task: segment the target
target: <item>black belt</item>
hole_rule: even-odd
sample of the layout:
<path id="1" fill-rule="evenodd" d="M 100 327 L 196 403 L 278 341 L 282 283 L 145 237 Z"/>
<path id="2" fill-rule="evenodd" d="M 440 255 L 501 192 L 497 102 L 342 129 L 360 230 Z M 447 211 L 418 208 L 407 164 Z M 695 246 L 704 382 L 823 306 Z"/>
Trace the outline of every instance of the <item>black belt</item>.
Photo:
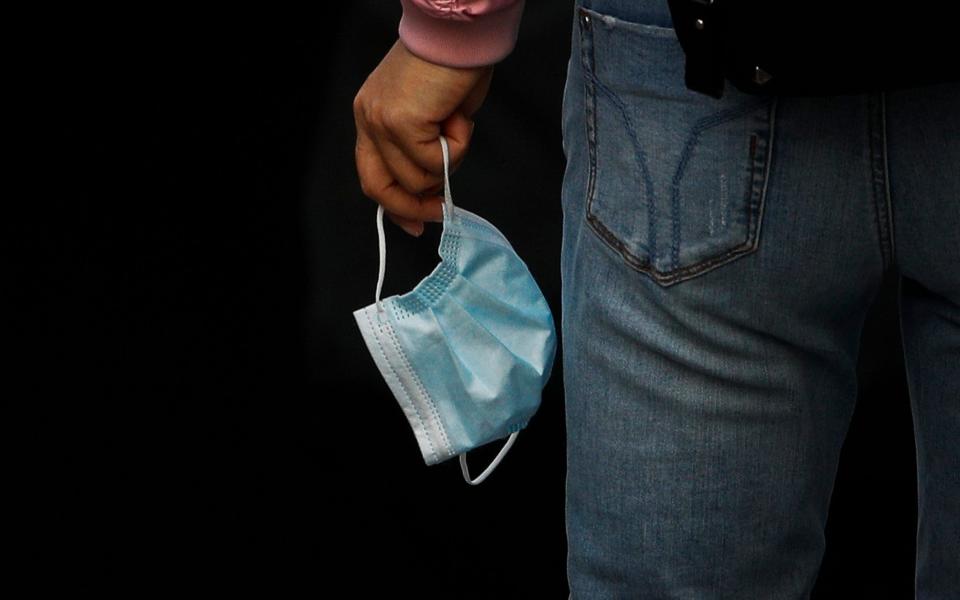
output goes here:
<path id="1" fill-rule="evenodd" d="M 826 95 L 860 93 L 960 80 L 960 52 L 952 2 L 917 0 L 905 3 L 853 0 L 800 0 L 786 3 L 779 0 L 668 0 L 674 27 L 686 55 L 685 81 L 688 88 L 720 99 L 726 80 L 745 93 L 787 95 Z"/>

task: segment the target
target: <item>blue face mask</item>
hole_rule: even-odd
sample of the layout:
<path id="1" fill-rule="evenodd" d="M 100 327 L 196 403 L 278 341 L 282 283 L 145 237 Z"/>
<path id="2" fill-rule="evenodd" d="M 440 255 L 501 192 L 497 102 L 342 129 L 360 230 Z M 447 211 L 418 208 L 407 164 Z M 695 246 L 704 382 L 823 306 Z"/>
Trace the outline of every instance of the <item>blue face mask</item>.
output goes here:
<path id="1" fill-rule="evenodd" d="M 481 216 L 453 205 L 449 181 L 449 154 L 446 138 L 441 136 L 445 182 L 442 230 L 437 267 L 408 293 L 380 299 L 385 267 L 385 245 L 382 204 L 377 212 L 380 261 L 375 303 L 353 312 L 368 350 L 411 425 L 426 465 L 433 465 L 459 455 L 462 474 L 467 483 L 479 484 L 494 470 L 540 405 L 542 389 L 550 377 L 556 350 L 556 332 L 550 308 L 529 270 L 500 231 Z M 474 480 L 470 478 L 465 452 L 509 435 L 507 442 L 484 472 Z"/>

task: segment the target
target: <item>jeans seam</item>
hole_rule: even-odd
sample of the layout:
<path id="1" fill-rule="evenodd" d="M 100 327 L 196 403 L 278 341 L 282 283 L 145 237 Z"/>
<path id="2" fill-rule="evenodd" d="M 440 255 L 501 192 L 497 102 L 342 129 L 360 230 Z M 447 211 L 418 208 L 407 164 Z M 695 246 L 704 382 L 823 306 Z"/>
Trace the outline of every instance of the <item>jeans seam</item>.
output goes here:
<path id="1" fill-rule="evenodd" d="M 895 263 L 897 258 L 891 192 L 890 186 L 889 171 L 888 141 L 886 123 L 887 123 L 886 106 L 886 92 L 881 92 L 881 115 L 883 166 L 885 199 L 888 235 L 890 247 L 890 262 Z"/>
<path id="2" fill-rule="evenodd" d="M 903 274 L 897 276 L 897 283 L 896 298 L 898 327 L 901 340 L 901 356 L 904 363 L 904 374 L 907 390 L 907 395 L 911 408 L 911 415 L 913 419 L 914 449 L 916 460 L 916 477 L 914 481 L 918 505 L 922 500 L 923 496 L 920 466 L 921 448 L 920 449 L 922 427 L 915 400 L 912 396 L 907 348 L 908 342 L 904 325 L 903 289 Z M 915 565 L 919 563 L 921 547 L 920 527 L 918 522 L 914 535 L 915 550 L 914 557 Z M 916 571 L 913 582 L 914 590 L 918 588 L 920 573 Z"/>
<path id="3" fill-rule="evenodd" d="M 595 115 L 595 92 L 589 88 L 594 84 L 592 78 L 582 77 L 584 92 L 583 98 L 585 115 L 584 124 L 588 155 L 586 195 L 588 205 L 593 195 L 593 190 L 596 180 L 595 170 L 596 166 L 596 161 L 595 157 L 596 147 L 594 135 L 596 130 Z M 588 52 L 588 46 L 591 42 L 585 32 L 586 25 L 584 20 L 587 14 L 581 6 L 579 13 L 577 28 L 579 33 L 579 48 L 581 67 L 580 71 L 582 75 L 592 72 L 592 47 Z"/>
<path id="4" fill-rule="evenodd" d="M 883 92 L 867 96 L 867 127 L 871 180 L 871 184 L 875 223 L 880 247 L 882 270 L 886 271 L 891 265 L 891 239 L 889 205 L 890 207 L 888 171 L 886 157 L 885 114 Z M 879 107 L 876 101 L 879 97 Z"/>

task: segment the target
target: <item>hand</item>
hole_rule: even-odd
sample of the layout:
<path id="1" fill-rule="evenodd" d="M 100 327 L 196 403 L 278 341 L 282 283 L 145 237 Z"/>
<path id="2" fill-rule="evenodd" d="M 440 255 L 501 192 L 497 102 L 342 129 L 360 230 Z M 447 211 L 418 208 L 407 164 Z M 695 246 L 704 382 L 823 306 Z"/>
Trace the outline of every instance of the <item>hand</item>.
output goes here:
<path id="1" fill-rule="evenodd" d="M 367 78 L 354 99 L 353 106 L 357 135 L 355 152 L 358 175 L 363 193 L 383 206 L 386 216 L 410 234 L 420 236 L 424 221 L 442 222 L 443 184 L 443 157 L 438 135 L 443 134 L 448 140 L 451 173 L 461 163 L 469 147 L 473 129 L 472 115 L 483 103 L 491 82 L 493 65 L 468 68 L 449 67 L 424 60 L 411 53 L 398 39 L 377 67 Z"/>

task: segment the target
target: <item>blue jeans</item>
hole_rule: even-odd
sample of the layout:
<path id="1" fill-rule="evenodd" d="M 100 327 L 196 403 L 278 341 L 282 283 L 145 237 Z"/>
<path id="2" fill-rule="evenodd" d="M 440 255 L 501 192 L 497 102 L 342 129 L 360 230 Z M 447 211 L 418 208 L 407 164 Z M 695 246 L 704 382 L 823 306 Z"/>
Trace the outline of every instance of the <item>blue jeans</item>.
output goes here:
<path id="1" fill-rule="evenodd" d="M 563 367 L 567 436 L 566 522 L 568 542 L 568 578 L 572 598 L 705 598 L 796 599 L 809 597 L 824 553 L 824 530 L 839 456 L 856 398 L 858 344 L 866 315 L 889 268 L 899 271 L 900 322 L 916 436 L 919 507 L 916 566 L 917 599 L 956 598 L 960 595 L 960 108 L 960 85 L 946 84 L 871 94 L 798 98 L 747 96 L 729 85 L 720 100 L 685 89 L 683 51 L 674 33 L 666 0 L 578 0 L 573 18 L 572 48 L 563 100 L 563 147 L 567 162 L 563 183 L 562 300 Z"/>

